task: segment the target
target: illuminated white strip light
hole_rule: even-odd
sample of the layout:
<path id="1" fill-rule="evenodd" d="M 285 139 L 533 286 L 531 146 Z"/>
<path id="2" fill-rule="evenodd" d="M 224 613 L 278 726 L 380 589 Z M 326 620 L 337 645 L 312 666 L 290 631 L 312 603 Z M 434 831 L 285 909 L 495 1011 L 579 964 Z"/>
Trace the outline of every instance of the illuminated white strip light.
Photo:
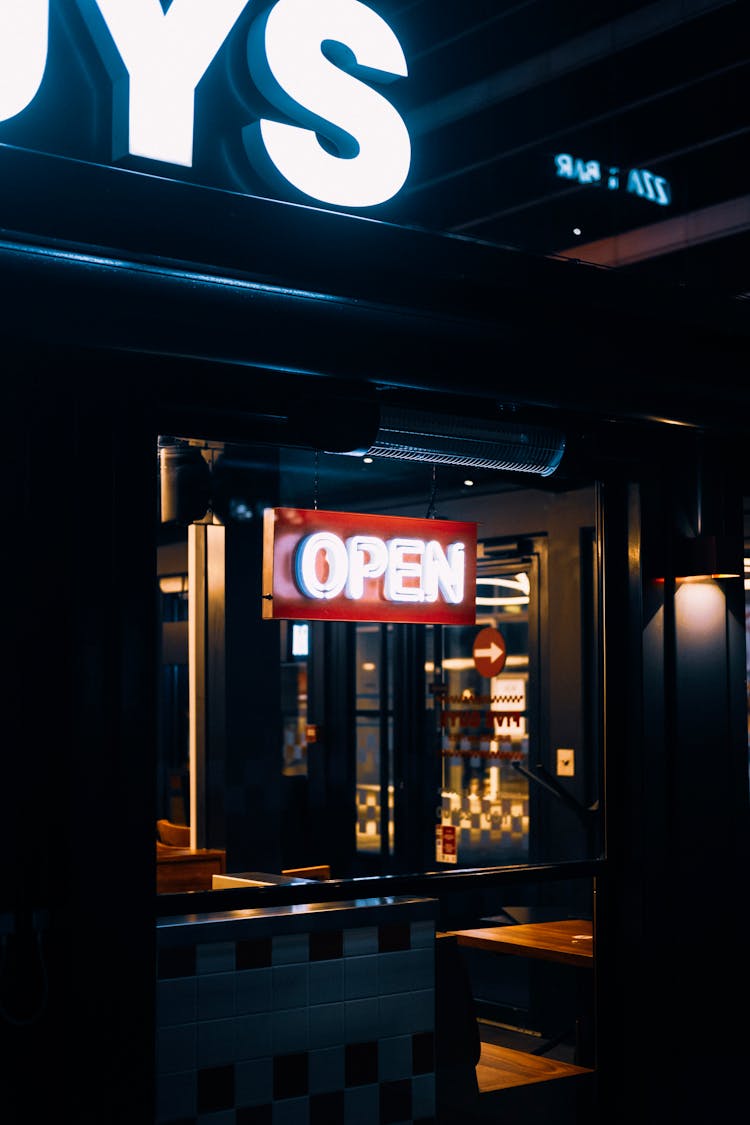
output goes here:
<path id="1" fill-rule="evenodd" d="M 492 577 L 476 578 L 476 586 L 488 586 L 496 588 L 503 588 L 516 591 L 516 595 L 497 595 L 488 597 L 476 596 L 476 606 L 496 606 L 525 605 L 529 604 L 530 586 L 528 574 L 524 572 L 520 572 L 512 577 Z"/>

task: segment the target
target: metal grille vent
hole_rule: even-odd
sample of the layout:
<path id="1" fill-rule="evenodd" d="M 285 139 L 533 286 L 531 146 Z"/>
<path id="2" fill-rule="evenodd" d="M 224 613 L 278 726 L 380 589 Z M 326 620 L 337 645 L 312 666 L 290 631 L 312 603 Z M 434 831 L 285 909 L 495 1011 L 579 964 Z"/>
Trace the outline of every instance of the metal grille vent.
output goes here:
<path id="1" fill-rule="evenodd" d="M 566 448 L 564 435 L 548 428 L 500 422 L 496 424 L 468 419 L 386 406 L 381 409 L 380 425 L 375 440 L 367 452 L 371 456 L 423 462 L 531 473 L 547 477 L 555 472 Z"/>

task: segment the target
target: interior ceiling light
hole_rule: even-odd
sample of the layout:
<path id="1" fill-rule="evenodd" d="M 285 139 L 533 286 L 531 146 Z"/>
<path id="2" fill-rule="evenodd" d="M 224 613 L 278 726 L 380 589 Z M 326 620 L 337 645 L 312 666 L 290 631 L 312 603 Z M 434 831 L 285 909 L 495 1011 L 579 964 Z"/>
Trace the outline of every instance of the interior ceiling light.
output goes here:
<path id="1" fill-rule="evenodd" d="M 544 427 L 503 421 L 493 422 L 381 404 L 378 429 L 372 444 L 364 451 L 368 456 L 485 469 L 493 469 L 549 476 L 559 467 L 565 448 L 565 439 L 563 433 Z M 325 452 L 343 452 L 347 455 L 361 456 L 363 451 L 328 450 Z"/>

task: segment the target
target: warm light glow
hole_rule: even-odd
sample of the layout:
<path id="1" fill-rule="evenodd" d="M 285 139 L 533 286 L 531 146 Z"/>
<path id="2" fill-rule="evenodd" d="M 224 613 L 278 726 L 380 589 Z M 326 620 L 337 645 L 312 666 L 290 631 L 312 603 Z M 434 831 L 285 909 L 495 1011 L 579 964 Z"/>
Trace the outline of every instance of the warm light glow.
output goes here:
<path id="1" fill-rule="evenodd" d="M 196 88 L 246 5 L 248 0 L 174 0 L 165 12 L 159 0 L 78 0 L 82 15 L 110 71 L 114 91 L 113 158 L 128 154 L 186 166 L 192 166 Z M 102 18 L 110 37 L 102 29 Z M 113 43 L 119 57 L 112 50 Z"/>
<path id="2" fill-rule="evenodd" d="M 443 660 L 442 665 L 443 669 L 451 671 L 463 671 L 475 668 L 474 658 L 456 657 L 454 658 L 447 658 Z"/>
<path id="3" fill-rule="evenodd" d="M 187 575 L 173 575 L 169 576 L 164 576 L 159 579 L 159 588 L 161 592 L 165 594 L 186 593 L 188 588 L 188 582 Z"/>
<path id="4" fill-rule="evenodd" d="M 682 583 L 675 593 L 675 610 L 678 626 L 686 640 L 695 646 L 694 651 L 697 658 L 704 646 L 714 644 L 716 637 L 722 634 L 725 627 L 726 602 L 724 593 L 721 587 L 712 582 Z"/>
<path id="5" fill-rule="evenodd" d="M 365 661 L 367 662 L 363 662 L 361 666 L 363 671 L 371 672 L 376 669 L 376 663 L 369 661 Z"/>
<path id="6" fill-rule="evenodd" d="M 0 120 L 6 120 L 15 116 L 28 106 L 39 90 L 46 67 L 48 47 L 49 0 L 4 0 L 0 7 Z"/>
<path id="7" fill-rule="evenodd" d="M 681 584 L 707 582 L 717 580 L 740 577 L 735 573 L 728 573 L 714 573 L 698 575 L 676 576 L 675 581 Z"/>
<path id="8" fill-rule="evenodd" d="M 443 660 L 442 665 L 442 669 L 450 671 L 466 671 L 475 668 L 475 662 L 473 657 L 451 657 Z M 506 656 L 505 664 L 505 668 L 523 668 L 528 667 L 528 656 L 520 655 L 514 656 Z M 425 670 L 429 672 L 434 672 L 434 663 L 429 662 L 425 664 Z"/>
<path id="9" fill-rule="evenodd" d="M 309 656 L 309 626 L 305 623 L 294 623 L 292 626 L 292 656 Z"/>
<path id="10" fill-rule="evenodd" d="M 280 174 L 303 193 L 325 203 L 351 207 L 379 205 L 394 196 L 405 183 L 411 160 L 411 144 L 405 124 L 393 105 L 357 76 L 366 75 L 368 81 L 389 82 L 408 73 L 405 56 L 393 31 L 380 15 L 356 0 L 280 0 L 252 26 L 248 46 L 250 68 L 257 86 L 272 105 L 306 127 L 265 119 L 245 129 L 245 144 L 249 158 L 263 173 L 265 153 Z M 337 156 L 321 145 L 320 133 L 338 150 Z M 321 49 L 325 42 L 328 58 Z"/>

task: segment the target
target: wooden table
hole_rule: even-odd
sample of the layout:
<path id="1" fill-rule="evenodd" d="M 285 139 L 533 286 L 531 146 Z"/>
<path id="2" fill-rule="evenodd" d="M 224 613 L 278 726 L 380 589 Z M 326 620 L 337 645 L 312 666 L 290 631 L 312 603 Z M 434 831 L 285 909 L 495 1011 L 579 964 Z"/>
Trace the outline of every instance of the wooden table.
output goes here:
<path id="1" fill-rule="evenodd" d="M 592 975 L 588 970 L 593 970 L 593 927 L 591 921 L 580 919 L 565 919 L 550 922 L 512 924 L 451 931 L 460 946 L 496 953 L 554 962 L 572 966 L 577 970 L 576 1063 L 586 1067 L 593 1067 L 594 1049 L 592 1014 Z"/>
<path id="2" fill-rule="evenodd" d="M 212 888 L 212 875 L 225 872 L 226 866 L 226 851 L 222 849 L 192 849 L 165 845 L 157 841 L 156 849 L 157 869 L 157 893 L 177 893 L 185 891 L 207 890 Z"/>
<path id="3" fill-rule="evenodd" d="M 566 919 L 552 922 L 513 924 L 452 931 L 459 945 L 500 953 L 558 962 L 582 968 L 593 968 L 593 929 L 591 921 L 579 919 Z"/>

